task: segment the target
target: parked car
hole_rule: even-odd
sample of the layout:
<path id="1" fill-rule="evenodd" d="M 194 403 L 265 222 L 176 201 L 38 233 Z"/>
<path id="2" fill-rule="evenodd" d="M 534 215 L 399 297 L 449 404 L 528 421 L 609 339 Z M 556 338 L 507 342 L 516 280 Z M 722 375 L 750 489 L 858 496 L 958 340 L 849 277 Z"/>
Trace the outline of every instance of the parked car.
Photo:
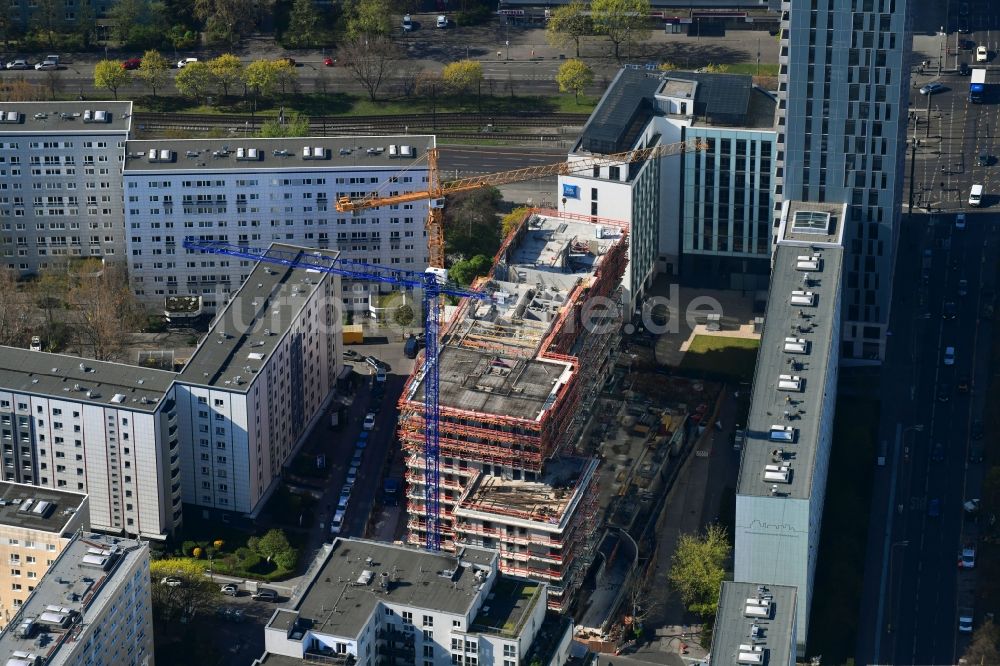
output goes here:
<path id="1" fill-rule="evenodd" d="M 237 585 L 229 583 L 221 586 L 220 591 L 225 595 L 235 597 L 239 596 L 239 589 Z"/>
<path id="2" fill-rule="evenodd" d="M 984 457 L 984 445 L 979 441 L 974 441 L 970 443 L 969 450 L 969 462 L 974 464 L 982 462 Z"/>
<path id="3" fill-rule="evenodd" d="M 402 17 L 402 28 L 403 32 L 411 32 L 413 29 L 413 24 L 411 16 L 407 14 Z"/>
<path id="4" fill-rule="evenodd" d="M 955 349 L 953 346 L 949 346 L 944 349 L 943 364 L 947 366 L 951 366 L 955 364 Z"/>
<path id="5" fill-rule="evenodd" d="M 333 535 L 338 535 L 341 531 L 343 527 L 345 512 L 341 510 L 337 510 L 333 517 L 330 524 L 330 533 Z"/>
<path id="6" fill-rule="evenodd" d="M 354 350 L 348 349 L 343 352 L 343 357 L 347 360 L 355 361 L 359 361 L 363 359 L 363 356 Z"/>
<path id="7" fill-rule="evenodd" d="M 961 230 L 966 229 L 966 217 L 964 213 L 960 213 L 956 215 L 955 224 L 955 228 Z"/>
<path id="8" fill-rule="evenodd" d="M 363 449 L 356 449 L 352 457 L 351 462 L 351 466 L 359 466 L 363 457 Z"/>
<path id="9" fill-rule="evenodd" d="M 977 158 L 977 166 L 987 167 L 991 164 L 992 160 L 990 154 L 987 152 L 980 152 Z"/>
<path id="10" fill-rule="evenodd" d="M 983 62 L 987 62 L 989 57 L 989 53 L 987 47 L 983 45 L 979 45 L 976 49 L 976 62 L 979 63 Z"/>
<path id="11" fill-rule="evenodd" d="M 11 61 L 6 64 L 6 69 L 15 70 L 26 70 L 30 68 L 28 62 L 24 59 L 16 59 Z"/>
<path id="12" fill-rule="evenodd" d="M 963 278 L 958 281 L 958 296 L 966 296 L 968 292 L 968 280 Z"/>
<path id="13" fill-rule="evenodd" d="M 59 62 L 47 59 L 35 64 L 34 68 L 36 71 L 55 70 L 59 69 Z"/>
<path id="14" fill-rule="evenodd" d="M 386 373 L 384 369 L 378 369 L 376 376 L 376 383 L 384 383 L 386 380 Z"/>
<path id="15" fill-rule="evenodd" d="M 323 62 L 324 66 L 331 67 L 335 66 L 336 61 L 337 60 L 331 57 L 325 57 Z"/>
<path id="16" fill-rule="evenodd" d="M 182 59 L 177 62 L 177 68 L 181 69 L 189 64 L 193 63 L 198 62 L 198 58 L 194 57 L 188 57 Z"/>
<path id="17" fill-rule="evenodd" d="M 941 92 L 945 91 L 945 86 L 938 82 L 932 82 L 921 87 L 919 91 L 921 95 L 932 95 Z"/>
<path id="18" fill-rule="evenodd" d="M 122 68 L 126 70 L 135 70 L 139 68 L 141 64 L 141 58 L 130 58 L 122 61 Z"/>
<path id="19" fill-rule="evenodd" d="M 278 596 L 276 592 L 273 590 L 265 588 L 260 588 L 250 596 L 255 600 L 273 602 L 277 601 Z"/>
<path id="20" fill-rule="evenodd" d="M 370 431 L 374 429 L 375 425 L 375 414 L 369 411 L 364 418 L 363 427 L 365 431 Z"/>
<path id="21" fill-rule="evenodd" d="M 958 617 L 958 631 L 961 633 L 972 633 L 973 629 L 974 615 L 973 609 L 968 607 L 959 608 Z"/>
<path id="22" fill-rule="evenodd" d="M 165 585 L 171 587 L 178 587 L 182 585 L 182 581 L 180 579 L 173 577 L 165 577 L 161 579 L 160 584 Z"/>
<path id="23" fill-rule="evenodd" d="M 957 318 L 957 309 L 956 304 L 952 301 L 948 301 L 944 303 L 942 311 L 942 318 L 949 320 Z"/>
<path id="24" fill-rule="evenodd" d="M 39 336 L 32 336 L 30 343 L 30 351 L 42 351 L 42 345 L 41 340 Z"/>
<path id="25" fill-rule="evenodd" d="M 438 15 L 436 21 L 436 28 L 447 28 L 449 24 L 449 19 L 444 15 Z"/>
<path id="26" fill-rule="evenodd" d="M 959 72 L 960 76 L 969 76 L 971 73 L 971 69 L 967 63 L 962 62 L 959 68 Z"/>
<path id="27" fill-rule="evenodd" d="M 358 467 L 352 466 L 349 470 L 346 477 L 346 483 L 351 485 L 353 487 L 357 480 L 358 471 Z"/>

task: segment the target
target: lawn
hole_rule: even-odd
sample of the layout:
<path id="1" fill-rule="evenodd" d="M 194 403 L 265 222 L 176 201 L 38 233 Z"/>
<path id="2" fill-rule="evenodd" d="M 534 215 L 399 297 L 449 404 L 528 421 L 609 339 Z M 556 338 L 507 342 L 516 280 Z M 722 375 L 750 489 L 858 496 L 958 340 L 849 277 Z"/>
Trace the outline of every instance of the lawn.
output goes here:
<path id="1" fill-rule="evenodd" d="M 577 113 L 591 113 L 597 100 L 582 96 L 578 101 L 572 94 L 557 94 L 549 96 L 491 95 L 484 93 L 480 99 L 475 95 L 439 95 L 434 103 L 431 98 L 417 95 L 372 101 L 366 96 L 347 93 L 313 93 L 284 96 L 258 105 L 255 114 L 264 117 L 277 116 L 281 107 L 287 113 L 299 113 L 310 116 L 387 116 L 420 113 L 467 113 L 480 112 L 484 115 L 519 113 L 543 114 L 560 112 Z M 147 96 L 136 100 L 136 111 L 206 114 L 247 114 L 251 110 L 242 98 L 230 98 L 213 105 L 207 105 L 181 97 L 171 96 L 152 98 Z"/>
<path id="2" fill-rule="evenodd" d="M 880 412 L 879 402 L 873 398 L 840 396 L 837 401 L 833 437 L 833 446 L 826 488 L 826 495 L 813 598 L 818 601 L 813 603 L 807 651 L 809 655 L 823 655 L 823 663 L 842 664 L 852 657 L 856 646 L 857 624 L 861 602 L 874 467 Z"/>
<path id="3" fill-rule="evenodd" d="M 778 75 L 779 67 L 778 63 L 771 63 L 763 62 L 759 63 L 753 62 L 746 62 L 726 65 L 727 69 L 727 73 L 756 75 L 773 77 Z"/>
<path id="4" fill-rule="evenodd" d="M 725 380 L 748 381 L 752 379 L 759 344 L 759 340 L 755 339 L 705 335 L 696 335 L 681 361 L 679 369 L 686 374 Z"/>

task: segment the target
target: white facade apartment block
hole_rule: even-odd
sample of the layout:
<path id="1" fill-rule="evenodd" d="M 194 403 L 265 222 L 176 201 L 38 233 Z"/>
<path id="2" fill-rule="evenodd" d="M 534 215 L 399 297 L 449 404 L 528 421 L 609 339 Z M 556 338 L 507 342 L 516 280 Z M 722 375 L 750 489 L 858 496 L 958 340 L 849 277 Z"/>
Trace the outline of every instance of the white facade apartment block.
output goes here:
<path id="1" fill-rule="evenodd" d="M 56 559 L 48 572 L 0 634 L 0 659 L 9 666 L 39 665 L 56 666 L 150 666 L 154 665 L 152 610 L 150 592 L 149 547 L 143 542 L 84 532 L 73 538 Z"/>
<path id="2" fill-rule="evenodd" d="M 341 251 L 343 258 L 422 272 L 427 267 L 426 200 L 349 213 L 337 213 L 336 202 L 339 197 L 361 198 L 375 192 L 384 195 L 425 189 L 428 185 L 426 161 L 420 161 L 434 145 L 434 136 L 324 138 L 130 141 L 125 160 L 125 209 L 129 270 L 134 291 L 141 299 L 160 305 L 170 295 L 200 295 L 209 312 L 221 307 L 251 271 L 252 262 L 187 252 L 181 245 L 186 235 L 262 247 L 274 242 Z M 343 299 L 348 310 L 368 311 L 370 294 L 388 289 L 371 283 L 345 281 Z"/>
<path id="3" fill-rule="evenodd" d="M 175 373 L 113 363 L 88 361 L 75 357 L 3 347 L 0 351 L 0 439 L 3 449 L 3 480 L 89 494 L 91 525 L 96 529 L 160 539 L 172 531 L 181 520 L 180 465 L 173 402 L 168 391 Z"/>
<path id="4" fill-rule="evenodd" d="M 319 418 L 335 386 L 340 365 L 342 338 L 339 276 L 268 264 L 259 265 L 217 318 L 182 372 L 178 375 L 174 390 L 178 406 L 183 471 L 182 478 L 184 502 L 207 508 L 253 514 L 280 480 L 282 468 L 314 421 Z M 303 250 L 286 246 L 274 246 L 293 251 Z M 338 253 L 326 252 L 333 259 Z"/>
<path id="5" fill-rule="evenodd" d="M 124 220 L 122 206 L 122 171 L 124 150 L 131 123 L 131 102 L 75 102 L 0 102 L 0 265 L 25 275 L 56 266 L 71 258 L 96 257 L 108 260 L 125 260 Z"/>

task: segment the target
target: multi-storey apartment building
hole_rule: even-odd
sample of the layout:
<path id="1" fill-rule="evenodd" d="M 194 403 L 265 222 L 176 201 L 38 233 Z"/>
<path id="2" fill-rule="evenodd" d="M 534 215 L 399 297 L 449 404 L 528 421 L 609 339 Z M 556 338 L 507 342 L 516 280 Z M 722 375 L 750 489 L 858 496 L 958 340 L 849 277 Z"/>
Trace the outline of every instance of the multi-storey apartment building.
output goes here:
<path id="1" fill-rule="evenodd" d="M 741 665 L 766 664 L 773 666 L 794 666 L 796 662 L 796 588 L 779 585 L 765 585 L 726 581 L 722 583 L 715 624 L 713 629 L 709 664 L 737 664 Z"/>
<path id="2" fill-rule="evenodd" d="M 124 223 L 122 208 L 122 172 L 124 149 L 131 122 L 131 102 L 94 101 L 89 102 L 1 102 L 0 108 L 0 265 L 24 275 L 62 265 L 67 259 L 93 257 L 109 260 L 123 260 L 125 256 Z"/>
<path id="3" fill-rule="evenodd" d="M 611 214 L 627 219 L 631 234 L 630 267 L 625 280 L 634 304 L 656 272 L 683 275 L 687 281 L 716 287 L 748 289 L 764 288 L 769 267 L 775 100 L 752 84 L 751 76 L 675 71 L 660 74 L 622 68 L 594 110 L 569 158 L 568 164 L 599 154 L 613 153 L 688 140 L 693 148 L 681 154 L 635 164 L 606 167 L 560 176 L 560 209 L 572 213 Z"/>
<path id="4" fill-rule="evenodd" d="M 216 319 L 175 382 L 173 392 L 177 405 L 181 446 L 183 501 L 207 509 L 253 515 L 280 479 L 282 467 L 331 397 L 341 365 L 341 318 L 339 277 L 332 274 L 260 262 Z M 282 244 L 273 244 L 270 251 L 292 257 L 306 250 Z M 339 253 L 332 251 L 311 251 L 334 263 Z"/>
<path id="5" fill-rule="evenodd" d="M 152 610 L 150 592 L 149 549 L 147 543 L 81 531 L 68 543 L 0 635 L 0 659 L 9 666 L 21 665 L 74 666 L 78 664 L 112 664 L 124 666 L 150 666 L 154 663 Z"/>
<path id="6" fill-rule="evenodd" d="M 35 588 L 57 556 L 69 542 L 76 532 L 89 529 L 89 515 L 87 495 L 7 482 L 0 482 L 0 564 L 10 568 L 0 584 L 0 630 L 5 626 Z"/>
<path id="7" fill-rule="evenodd" d="M 175 373 L 123 364 L 86 360 L 71 356 L 4 347 L 0 349 L 0 436 L 3 446 L 3 480 L 89 494 L 91 524 L 95 529 L 161 538 L 175 528 L 181 518 L 180 467 L 175 405 L 170 392 Z"/>
<path id="8" fill-rule="evenodd" d="M 339 278 L 323 272 L 262 263 L 252 271 L 245 285 L 235 294 L 180 373 L 7 347 L 0 348 L 0 438 L 3 444 L 3 480 L 89 493 L 91 524 L 95 529 L 162 539 L 182 523 L 182 501 L 206 509 L 252 515 L 279 480 L 281 468 L 332 395 L 340 358 Z M 275 244 L 271 250 L 296 255 L 307 251 L 313 259 L 334 262 L 338 254 Z"/>
<path id="9" fill-rule="evenodd" d="M 445 666 L 562 666 L 569 658 L 573 622 L 554 614 L 546 614 L 546 584 L 500 575 L 496 551 L 467 547 L 452 555 L 357 539 L 338 539 L 320 553 L 321 562 L 289 609 L 276 609 L 265 628 L 265 653 L 254 666 L 296 666 L 307 662 L 338 665 Z"/>
<path id="10" fill-rule="evenodd" d="M 801 654 L 805 647 L 817 559 L 834 420 L 839 357 L 839 337 L 844 251 L 842 245 L 848 205 L 785 201 L 774 256 L 770 291 L 752 388 L 751 404 L 737 487 L 735 530 L 734 581 L 768 585 L 784 585 L 796 588 L 796 643 Z"/>
<path id="11" fill-rule="evenodd" d="M 360 198 L 374 192 L 384 194 L 426 189 L 427 184 L 426 152 L 434 147 L 434 136 L 410 136 L 264 139 L 246 138 L 191 140 L 130 141 L 127 146 L 124 175 L 129 270 L 134 291 L 142 299 L 161 306 L 167 296 L 198 295 L 209 312 L 223 306 L 227 298 L 250 273 L 252 262 L 186 252 L 181 245 L 186 235 L 259 247 L 277 242 L 342 252 L 343 258 L 419 271 L 427 267 L 428 253 L 425 229 L 429 203 L 423 201 L 339 214 L 335 206 L 338 197 Z M 369 295 L 389 288 L 375 283 L 345 280 L 343 298 L 347 310 L 369 311 Z"/>
<path id="12" fill-rule="evenodd" d="M 781 202 L 791 200 L 848 204 L 850 210 L 845 225 L 845 276 L 843 348 L 844 359 L 882 359 L 884 352 L 901 212 L 908 103 L 911 41 L 909 0 L 816 0 L 804 2 L 781 1 L 782 23 L 779 58 L 778 165 L 775 180 L 775 218 L 781 215 Z"/>
<path id="13" fill-rule="evenodd" d="M 501 548 L 500 570 L 549 582 L 549 606 L 566 609 L 592 553 L 594 530 L 587 531 L 596 480 L 591 461 L 567 461 L 596 394 L 613 367 L 620 327 L 621 279 L 626 267 L 628 238 L 619 223 L 551 212 L 530 212 L 501 249 L 485 285 L 494 294 L 489 303 L 464 301 L 444 332 L 439 351 L 440 457 L 440 531 L 443 548 L 454 551 L 471 542 Z M 409 380 L 402 395 L 399 433 L 407 458 L 408 542 L 423 545 L 428 537 L 428 489 L 424 450 L 424 378 L 419 369 Z M 527 532 L 545 536 L 545 549 L 528 552 L 524 544 Z M 510 494 L 490 492 L 498 487 Z"/>

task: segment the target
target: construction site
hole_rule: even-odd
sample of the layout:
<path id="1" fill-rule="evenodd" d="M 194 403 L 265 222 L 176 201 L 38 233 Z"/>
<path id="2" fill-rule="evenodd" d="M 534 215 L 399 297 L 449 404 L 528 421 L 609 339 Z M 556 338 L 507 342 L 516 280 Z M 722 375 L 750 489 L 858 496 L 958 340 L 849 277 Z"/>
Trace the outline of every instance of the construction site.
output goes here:
<path id="1" fill-rule="evenodd" d="M 607 220 L 532 209 L 496 254 L 492 271 L 476 285 L 495 296 L 488 302 L 464 300 L 445 324 L 439 352 L 440 468 L 438 521 L 442 548 L 453 551 L 460 545 L 475 543 L 500 548 L 502 571 L 549 582 L 549 607 L 565 611 L 592 557 L 595 545 L 591 525 L 596 505 L 597 460 L 575 458 L 574 448 L 601 388 L 615 368 L 621 325 L 620 284 L 628 259 L 628 237 L 624 225 Z M 400 399 L 399 436 L 407 458 L 407 540 L 414 544 L 425 544 L 428 525 L 425 490 L 424 378 L 420 369 L 409 380 Z"/>

